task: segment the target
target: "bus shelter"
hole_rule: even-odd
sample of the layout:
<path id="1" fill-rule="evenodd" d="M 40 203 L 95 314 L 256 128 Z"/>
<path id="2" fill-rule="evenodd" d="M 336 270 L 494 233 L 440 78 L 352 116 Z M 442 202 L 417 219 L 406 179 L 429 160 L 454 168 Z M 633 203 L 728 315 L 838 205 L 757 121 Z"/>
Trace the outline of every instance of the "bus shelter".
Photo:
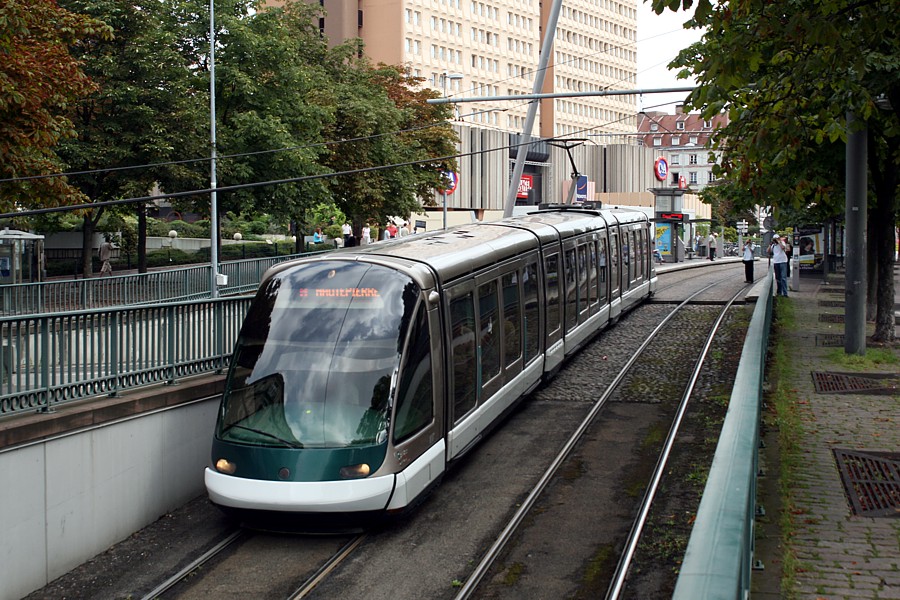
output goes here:
<path id="1" fill-rule="evenodd" d="M 8 285 L 39 282 L 43 280 L 44 268 L 44 236 L 17 230 L 12 230 L 7 227 L 0 231 L 0 285 Z"/>

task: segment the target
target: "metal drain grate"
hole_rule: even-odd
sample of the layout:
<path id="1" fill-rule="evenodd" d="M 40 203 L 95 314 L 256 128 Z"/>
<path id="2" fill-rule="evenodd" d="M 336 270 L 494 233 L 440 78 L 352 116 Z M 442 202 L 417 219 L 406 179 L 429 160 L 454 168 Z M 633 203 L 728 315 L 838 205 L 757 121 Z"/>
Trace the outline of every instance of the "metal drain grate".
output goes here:
<path id="1" fill-rule="evenodd" d="M 822 347 L 842 347 L 844 344 L 844 335 L 840 334 L 816 334 L 816 345 Z"/>
<path id="2" fill-rule="evenodd" d="M 893 374 L 869 374 L 862 375 L 854 373 L 834 373 L 813 371 L 812 376 L 816 392 L 820 393 L 841 394 L 892 394 L 897 392 L 900 384 L 900 376 Z"/>
<path id="3" fill-rule="evenodd" d="M 844 323 L 844 314 L 832 314 L 819 314 L 819 322 L 838 323 Z"/>
<path id="4" fill-rule="evenodd" d="M 845 301 L 839 300 L 818 300 L 818 307 L 845 307 Z"/>
<path id="5" fill-rule="evenodd" d="M 862 452 L 835 448 L 833 451 L 846 493 L 854 514 L 871 517 L 900 517 L 900 453 Z"/>

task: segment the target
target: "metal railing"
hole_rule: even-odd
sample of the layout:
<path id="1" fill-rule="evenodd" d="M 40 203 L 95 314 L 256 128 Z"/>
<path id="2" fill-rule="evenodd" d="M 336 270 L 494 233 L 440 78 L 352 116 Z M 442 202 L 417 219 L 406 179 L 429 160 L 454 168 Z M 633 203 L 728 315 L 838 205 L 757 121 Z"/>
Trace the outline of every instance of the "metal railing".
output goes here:
<path id="1" fill-rule="evenodd" d="M 104 394 L 115 395 L 120 391 L 157 383 L 172 382 L 184 377 L 220 371 L 226 368 L 251 298 L 246 296 L 183 302 L 28 315 L 0 317 L 0 415 L 36 410 L 47 411 L 62 403 Z"/>
<path id="2" fill-rule="evenodd" d="M 0 286 L 0 315 L 24 315 L 50 313 L 142 304 L 196 300 L 210 297 L 211 268 L 209 263 L 135 274 L 42 282 Z M 227 285 L 218 288 L 221 296 L 254 292 L 266 270 L 276 264 L 306 255 L 300 254 L 221 262 L 218 270 L 229 277 Z"/>
<path id="3" fill-rule="evenodd" d="M 765 362 L 773 305 L 772 285 L 773 273 L 770 265 L 766 285 L 760 293 L 745 340 L 728 408 L 703 494 L 672 598 L 676 600 L 713 599 L 736 599 L 749 597 L 754 543 L 754 521 L 756 514 L 756 482 L 758 470 L 759 434 Z"/>

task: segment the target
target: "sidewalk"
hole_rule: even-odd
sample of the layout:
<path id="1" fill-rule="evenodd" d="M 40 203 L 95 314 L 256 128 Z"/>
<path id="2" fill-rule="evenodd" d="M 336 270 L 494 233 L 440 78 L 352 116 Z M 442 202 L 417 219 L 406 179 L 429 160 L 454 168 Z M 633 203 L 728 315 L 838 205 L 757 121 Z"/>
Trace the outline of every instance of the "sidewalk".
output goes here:
<path id="1" fill-rule="evenodd" d="M 757 519 L 756 562 L 764 568 L 752 574 L 752 599 L 790 598 L 816 600 L 900 599 L 900 367 L 897 363 L 862 373 L 843 388 L 836 374 L 851 371 L 828 358 L 829 353 L 843 350 L 844 281 L 839 273 L 825 285 L 820 277 L 803 277 L 787 299 L 775 298 L 779 302 L 790 302 L 794 309 L 795 327 L 791 334 L 791 368 L 781 386 L 795 391 L 800 422 L 800 456 L 790 480 L 793 505 L 783 507 L 780 486 L 784 483 L 779 468 L 779 431 L 764 428 L 761 468 L 765 474 L 759 481 L 759 497 L 766 514 Z M 790 543 L 795 563 L 793 593 L 780 591 L 785 558 L 779 520 L 789 517 L 793 533 Z M 895 265 L 895 293 L 900 293 L 900 264 Z M 774 401 L 766 407 L 767 422 L 772 422 Z M 893 353 L 900 357 L 900 343 L 894 342 Z M 889 375 L 886 379 L 872 378 L 875 373 Z M 867 325 L 868 336 L 872 334 L 872 324 Z"/>

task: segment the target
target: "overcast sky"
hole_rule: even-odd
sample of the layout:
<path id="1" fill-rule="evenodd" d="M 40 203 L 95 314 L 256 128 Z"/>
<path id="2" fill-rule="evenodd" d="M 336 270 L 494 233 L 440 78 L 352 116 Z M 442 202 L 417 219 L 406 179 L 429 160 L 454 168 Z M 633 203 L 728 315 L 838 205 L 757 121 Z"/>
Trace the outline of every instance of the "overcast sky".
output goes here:
<path id="1" fill-rule="evenodd" d="M 682 25 L 692 13 L 665 11 L 660 15 L 656 15 L 652 10 L 649 2 L 638 0 L 638 29 L 637 34 L 638 58 L 637 89 L 653 89 L 688 86 L 695 85 L 693 80 L 676 80 L 676 71 L 667 71 L 666 66 L 678 53 L 681 49 L 700 39 L 700 34 L 695 30 L 683 30 Z M 688 93 L 674 94 L 645 94 L 639 103 L 639 109 L 661 111 L 674 114 L 675 104 L 681 101 Z"/>

